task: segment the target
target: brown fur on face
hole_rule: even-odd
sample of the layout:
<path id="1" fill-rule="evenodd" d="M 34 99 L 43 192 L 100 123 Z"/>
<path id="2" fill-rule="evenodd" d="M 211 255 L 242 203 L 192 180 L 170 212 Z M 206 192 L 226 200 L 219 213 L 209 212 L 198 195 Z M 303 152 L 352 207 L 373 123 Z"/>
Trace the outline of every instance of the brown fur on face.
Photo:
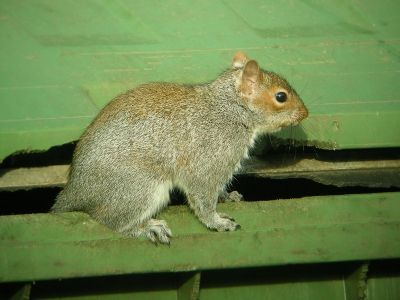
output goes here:
<path id="1" fill-rule="evenodd" d="M 237 88 L 243 100 L 247 105 L 252 106 L 257 110 L 264 113 L 267 120 L 272 118 L 268 116 L 276 116 L 273 121 L 276 123 L 281 122 L 277 129 L 287 126 L 296 124 L 308 116 L 308 111 L 301 99 L 293 88 L 289 84 L 286 80 L 274 73 L 260 69 L 258 63 L 253 60 L 243 60 L 243 54 L 236 55 L 231 66 L 238 66 L 244 62 L 241 80 L 239 82 Z M 285 102 L 279 102 L 276 98 L 277 93 L 285 93 L 287 97 Z M 277 116 L 281 116 L 279 121 Z"/>

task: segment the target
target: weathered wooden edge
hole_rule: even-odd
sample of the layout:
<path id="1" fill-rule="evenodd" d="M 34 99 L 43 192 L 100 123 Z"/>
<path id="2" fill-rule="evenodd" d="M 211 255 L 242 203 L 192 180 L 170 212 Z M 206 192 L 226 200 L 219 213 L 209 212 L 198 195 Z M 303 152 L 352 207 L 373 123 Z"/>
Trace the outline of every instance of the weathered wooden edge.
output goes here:
<path id="1" fill-rule="evenodd" d="M 375 159 L 371 156 L 356 155 L 348 156 L 338 156 L 333 154 L 327 155 L 322 159 L 318 158 L 315 154 L 299 154 L 294 157 L 290 157 L 283 155 L 270 155 L 258 157 L 254 156 L 243 162 L 243 166 L 236 176 L 255 176 L 259 177 L 280 179 L 285 178 L 304 178 L 313 180 L 320 183 L 341 186 L 394 187 L 400 187 L 400 158 L 398 154 L 388 158 L 383 157 Z M 28 168 L 10 169 L 0 169 L 0 191 L 13 191 L 23 189 L 27 190 L 29 189 L 45 187 L 62 187 L 67 183 L 69 165 L 55 165 L 53 166 Z"/>
<path id="2" fill-rule="evenodd" d="M 43 214 L 33 218 L 32 215 L 0 217 L 0 262 L 0 282 L 24 281 L 78 277 L 138 273 L 172 272 L 295 264 L 400 258 L 400 192 L 380 194 L 355 195 L 328 197 L 315 197 L 299 199 L 250 203 L 235 203 L 220 205 L 223 211 L 235 217 L 242 224 L 242 229 L 235 232 L 220 233 L 209 231 L 202 226 L 194 216 L 181 207 L 171 207 L 161 216 L 168 222 L 174 233 L 170 246 L 163 245 L 155 246 L 144 238 L 129 238 L 113 232 L 98 224 L 82 213 L 73 213 L 57 215 Z M 27 230 L 29 235 L 21 240 L 20 236 Z"/>

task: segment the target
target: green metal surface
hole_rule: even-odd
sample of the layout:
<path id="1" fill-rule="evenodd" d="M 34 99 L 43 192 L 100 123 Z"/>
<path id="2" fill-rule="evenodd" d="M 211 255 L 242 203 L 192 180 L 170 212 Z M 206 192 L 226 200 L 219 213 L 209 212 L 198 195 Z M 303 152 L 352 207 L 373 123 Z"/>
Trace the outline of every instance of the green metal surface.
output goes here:
<path id="1" fill-rule="evenodd" d="M 128 89 L 147 82 L 158 81 L 185 83 L 199 83 L 211 80 L 228 67 L 234 53 L 239 50 L 245 51 L 263 67 L 278 72 L 289 79 L 310 108 L 311 115 L 301 127 L 278 134 L 280 138 L 294 137 L 324 148 L 400 147 L 400 87 L 398 83 L 400 78 L 400 20 L 398 16 L 400 1 L 363 1 L 362 5 L 349 1 L 323 1 L 311 0 L 294 2 L 286 0 L 276 1 L 133 1 L 79 0 L 67 1 L 26 0 L 22 1 L 1 1 L 0 6 L 0 152 L 0 160 L 16 151 L 27 150 L 42 150 L 78 139 L 86 127 L 102 107 L 116 95 Z"/>
<path id="2" fill-rule="evenodd" d="M 129 238 L 116 233 L 90 219 L 86 214 L 80 213 L 20 215 L 0 217 L 0 282 L 26 281 L 106 275 L 163 272 L 180 272 L 219 269 L 269 266 L 291 264 L 313 263 L 400 258 L 400 193 L 316 197 L 288 200 L 219 204 L 219 210 L 233 216 L 243 229 L 233 232 L 220 233 L 209 231 L 191 214 L 186 206 L 169 207 L 161 217 L 167 221 L 174 235 L 170 246 L 160 245 L 156 247 L 145 238 Z"/>

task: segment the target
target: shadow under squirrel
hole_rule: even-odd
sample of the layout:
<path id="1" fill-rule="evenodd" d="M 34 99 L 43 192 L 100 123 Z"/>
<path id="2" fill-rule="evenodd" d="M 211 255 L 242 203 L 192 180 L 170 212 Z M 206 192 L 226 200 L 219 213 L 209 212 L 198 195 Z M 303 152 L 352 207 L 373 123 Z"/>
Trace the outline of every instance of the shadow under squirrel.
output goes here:
<path id="1" fill-rule="evenodd" d="M 241 161 L 246 158 L 257 136 L 278 131 L 283 127 L 296 124 L 308 116 L 308 111 L 299 96 L 286 80 L 272 72 L 262 70 L 256 61 L 250 60 L 244 52 L 237 52 L 234 57 L 230 69 L 212 82 L 199 85 L 184 85 L 164 83 L 152 83 L 137 87 L 118 96 L 103 109 L 81 137 L 73 156 L 68 182 L 57 198 L 51 212 L 83 211 L 99 222 L 118 232 L 131 236 L 145 236 L 156 244 L 156 238 L 167 245 L 172 234 L 165 221 L 152 218 L 169 204 L 169 192 L 176 187 L 183 191 L 186 196 L 188 204 L 200 221 L 210 229 L 221 231 L 233 231 L 240 227 L 232 218 L 225 214 L 216 212 L 218 199 L 225 201 L 240 201 L 241 195 L 236 192 L 226 193 L 226 186 L 231 180 L 234 172 L 240 168 Z"/>

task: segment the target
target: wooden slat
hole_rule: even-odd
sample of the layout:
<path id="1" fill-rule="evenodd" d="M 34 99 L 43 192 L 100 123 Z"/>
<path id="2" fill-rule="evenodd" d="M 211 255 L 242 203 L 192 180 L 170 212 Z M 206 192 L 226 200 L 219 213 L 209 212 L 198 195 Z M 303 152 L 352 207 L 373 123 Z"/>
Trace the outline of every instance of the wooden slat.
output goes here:
<path id="1" fill-rule="evenodd" d="M 242 168 L 237 175 L 244 176 L 253 176 L 278 179 L 287 178 L 308 178 L 320 183 L 339 186 L 395 187 L 400 187 L 400 151 L 390 150 L 325 152 L 318 155 L 309 153 L 285 155 L 276 155 L 254 156 L 244 162 Z M 29 189 L 43 187 L 63 187 L 67 181 L 69 165 L 57 165 L 55 166 L 13 169 L 0 169 L 0 190 L 8 190 Z"/>
<path id="2" fill-rule="evenodd" d="M 214 232 L 205 228 L 189 210 L 187 206 L 170 206 L 159 218 L 167 221 L 174 235 L 169 246 L 163 245 L 155 246 L 145 238 L 130 238 L 114 232 L 96 222 L 83 213 L 41 214 L 0 217 L 0 282 L 19 281 L 120 274 L 187 271 L 309 263 L 400 258 L 400 193 L 315 197 L 298 199 L 220 204 L 217 210 L 233 216 L 242 228 L 234 232 Z"/>

